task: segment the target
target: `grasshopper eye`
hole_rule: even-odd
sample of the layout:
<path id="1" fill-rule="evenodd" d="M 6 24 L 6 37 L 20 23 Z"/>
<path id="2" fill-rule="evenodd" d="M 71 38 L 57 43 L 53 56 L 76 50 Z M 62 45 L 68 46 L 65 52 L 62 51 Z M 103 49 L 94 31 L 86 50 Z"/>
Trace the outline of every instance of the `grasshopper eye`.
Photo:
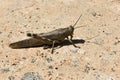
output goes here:
<path id="1" fill-rule="evenodd" d="M 70 27 L 73 27 L 71 24 Z"/>

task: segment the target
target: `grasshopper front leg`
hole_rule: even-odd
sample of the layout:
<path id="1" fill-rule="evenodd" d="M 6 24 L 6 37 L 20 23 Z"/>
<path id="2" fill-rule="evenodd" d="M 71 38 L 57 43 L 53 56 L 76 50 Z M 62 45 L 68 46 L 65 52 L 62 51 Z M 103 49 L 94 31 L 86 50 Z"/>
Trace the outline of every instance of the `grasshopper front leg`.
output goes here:
<path id="1" fill-rule="evenodd" d="M 79 48 L 81 47 L 75 45 L 72 40 L 73 36 L 74 35 L 70 35 L 70 38 L 67 37 L 68 40 L 74 47 Z"/>

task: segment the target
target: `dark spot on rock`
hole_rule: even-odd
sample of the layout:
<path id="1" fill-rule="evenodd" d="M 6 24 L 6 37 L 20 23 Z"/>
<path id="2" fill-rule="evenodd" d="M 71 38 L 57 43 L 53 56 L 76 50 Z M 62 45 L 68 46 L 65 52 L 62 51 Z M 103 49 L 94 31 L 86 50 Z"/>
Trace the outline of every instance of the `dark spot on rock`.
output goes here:
<path id="1" fill-rule="evenodd" d="M 27 19 L 27 17 L 23 17 L 26 19 Z"/>
<path id="2" fill-rule="evenodd" d="M 120 43 L 120 41 L 118 41 L 113 44 L 116 45 Z"/>
<path id="3" fill-rule="evenodd" d="M 104 16 L 102 14 L 98 14 L 98 16 Z"/>
<path id="4" fill-rule="evenodd" d="M 10 21 L 7 21 L 7 23 L 10 23 Z"/>
<path id="5" fill-rule="evenodd" d="M 36 55 L 36 56 L 40 56 L 40 50 L 37 50 Z"/>
<path id="6" fill-rule="evenodd" d="M 40 28 L 35 28 L 38 29 Z"/>
<path id="7" fill-rule="evenodd" d="M 59 52 L 56 52 L 56 54 L 59 54 Z"/>
<path id="8" fill-rule="evenodd" d="M 92 70 L 96 70 L 94 67 Z"/>
<path id="9" fill-rule="evenodd" d="M 102 57 L 102 55 L 99 55 L 99 57 Z"/>
<path id="10" fill-rule="evenodd" d="M 12 30 L 11 32 L 8 33 L 12 34 Z"/>
<path id="11" fill-rule="evenodd" d="M 49 80 L 52 80 L 52 77 L 50 77 Z M 56 78 L 56 80 L 57 80 L 57 79 Z"/>
<path id="12" fill-rule="evenodd" d="M 31 16 L 29 16 L 29 19 L 31 19 Z"/>
<path id="13" fill-rule="evenodd" d="M 17 64 L 17 63 L 13 63 L 12 66 L 18 65 Z"/>
<path id="14" fill-rule="evenodd" d="M 37 23 L 38 21 L 39 20 L 34 21 Z"/>
<path id="15" fill-rule="evenodd" d="M 115 39 L 118 39 L 118 37 L 115 37 Z"/>
<path id="16" fill-rule="evenodd" d="M 51 65 L 50 64 L 49 69 L 53 69 L 53 66 Z"/>
<path id="17" fill-rule="evenodd" d="M 47 28 L 45 26 L 42 28 Z"/>
<path id="18" fill-rule="evenodd" d="M 17 23 L 17 21 L 14 22 Z"/>
<path id="19" fill-rule="evenodd" d="M 14 12 L 14 10 L 11 10 L 11 12 Z"/>
<path id="20" fill-rule="evenodd" d="M 22 57 L 22 59 L 26 60 L 26 57 Z"/>
<path id="21" fill-rule="evenodd" d="M 36 8 L 36 10 L 39 10 L 41 8 Z"/>
<path id="22" fill-rule="evenodd" d="M 1 40 L 1 43 L 3 43 L 3 40 Z"/>
<path id="23" fill-rule="evenodd" d="M 50 71 L 48 71 L 48 76 L 51 76 L 52 74 L 52 72 Z"/>
<path id="24" fill-rule="evenodd" d="M 6 55 L 6 59 L 8 56 L 9 55 Z"/>
<path id="25" fill-rule="evenodd" d="M 58 70 L 58 67 L 55 67 L 56 70 Z"/>
<path id="26" fill-rule="evenodd" d="M 1 35 L 3 33 L 1 32 L 0 32 Z"/>
<path id="27" fill-rule="evenodd" d="M 115 69 L 113 68 L 111 68 L 111 71 L 115 72 Z"/>
<path id="28" fill-rule="evenodd" d="M 25 33 L 21 31 L 20 31 L 21 34 Z"/>
<path id="29" fill-rule="evenodd" d="M 24 25 L 24 27 L 27 27 L 27 25 Z"/>
<path id="30" fill-rule="evenodd" d="M 1 62 L 3 63 L 5 61 L 2 60 Z"/>
<path id="31" fill-rule="evenodd" d="M 44 57 L 44 53 L 41 53 L 40 56 L 43 57 Z"/>

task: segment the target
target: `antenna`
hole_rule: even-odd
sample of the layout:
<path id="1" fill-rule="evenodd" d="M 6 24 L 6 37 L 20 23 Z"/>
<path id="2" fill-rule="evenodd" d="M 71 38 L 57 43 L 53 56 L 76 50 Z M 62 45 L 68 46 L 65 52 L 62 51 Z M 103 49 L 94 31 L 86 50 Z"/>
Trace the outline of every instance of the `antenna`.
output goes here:
<path id="1" fill-rule="evenodd" d="M 74 27 L 78 22 L 82 15 L 83 14 L 81 14 L 73 26 Z"/>
<path id="2" fill-rule="evenodd" d="M 75 27 L 75 29 L 83 27 L 87 27 L 87 25 L 81 25 L 83 26 L 79 26 Z"/>

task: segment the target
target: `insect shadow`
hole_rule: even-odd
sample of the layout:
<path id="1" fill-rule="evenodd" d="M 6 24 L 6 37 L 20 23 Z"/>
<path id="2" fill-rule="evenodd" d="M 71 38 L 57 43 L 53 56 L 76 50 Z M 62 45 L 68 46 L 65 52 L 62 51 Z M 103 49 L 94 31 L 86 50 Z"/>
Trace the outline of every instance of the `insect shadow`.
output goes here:
<path id="1" fill-rule="evenodd" d="M 64 41 L 60 43 L 57 43 L 53 46 L 55 47 L 60 46 L 61 47 L 65 46 L 72 45 L 68 40 L 64 40 Z M 81 39 L 75 39 L 71 41 L 75 44 L 84 44 L 85 42 L 85 40 Z M 52 48 L 52 45 L 44 44 L 43 45 L 35 46 L 31 47 L 33 48 L 38 47 L 44 47 L 44 49 L 51 48 Z M 30 48 L 30 47 L 29 46 L 29 48 Z"/>
<path id="2" fill-rule="evenodd" d="M 44 47 L 44 49 L 51 48 L 52 46 L 53 45 L 49 45 L 44 43 L 44 44 L 40 42 L 42 41 L 39 40 L 34 38 L 31 38 L 23 40 L 17 42 L 11 43 L 9 46 L 14 49 L 18 49 L 29 48 Z M 60 43 L 56 43 L 55 46 L 55 47 L 60 46 L 60 47 L 69 45 L 73 45 L 67 40 L 64 40 L 64 41 Z M 73 40 L 74 44 L 84 44 L 85 42 L 85 40 L 81 39 L 73 39 L 72 42 Z"/>

